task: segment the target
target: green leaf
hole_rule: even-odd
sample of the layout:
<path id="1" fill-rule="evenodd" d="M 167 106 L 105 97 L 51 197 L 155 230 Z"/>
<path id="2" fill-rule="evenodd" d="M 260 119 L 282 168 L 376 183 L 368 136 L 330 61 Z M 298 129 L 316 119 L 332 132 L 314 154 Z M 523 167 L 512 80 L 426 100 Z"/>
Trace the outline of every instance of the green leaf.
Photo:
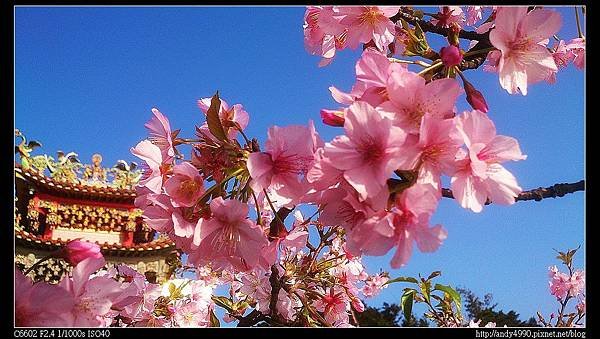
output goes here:
<path id="1" fill-rule="evenodd" d="M 430 280 L 436 277 L 441 275 L 441 271 L 435 271 L 431 273 L 427 279 L 428 280 Z"/>
<path id="2" fill-rule="evenodd" d="M 434 290 L 437 290 L 442 291 L 449 295 L 452 299 L 456 305 L 457 308 L 460 312 L 461 306 L 461 298 L 459 293 L 451 287 L 446 285 L 438 284 L 434 285 Z"/>
<path id="3" fill-rule="evenodd" d="M 210 326 L 213 327 L 220 327 L 220 322 L 213 310 L 211 310 L 210 315 Z"/>
<path id="4" fill-rule="evenodd" d="M 411 291 L 407 291 L 402 295 L 401 300 L 401 304 L 403 312 L 405 319 L 410 320 L 412 312 L 413 301 L 416 290 L 409 290 Z"/>
<path id="5" fill-rule="evenodd" d="M 231 312 L 233 312 L 233 303 L 229 298 L 222 296 L 212 296 L 211 298 L 215 304 Z"/>
<path id="6" fill-rule="evenodd" d="M 234 309 L 237 310 L 244 310 L 249 306 L 248 302 L 244 301 L 240 301 L 234 305 Z"/>
<path id="7" fill-rule="evenodd" d="M 385 283 L 384 285 L 390 284 L 396 282 L 409 282 L 413 283 L 418 284 L 418 280 L 412 277 L 399 277 L 390 280 Z"/>
<path id="8" fill-rule="evenodd" d="M 221 102 L 219 98 L 218 90 L 215 95 L 211 99 L 211 103 L 209 108 L 207 112 L 207 116 L 206 118 L 208 127 L 210 131 L 213 136 L 222 141 L 227 141 L 227 137 L 226 135 L 219 116 L 220 106 L 221 108 Z"/>
<path id="9" fill-rule="evenodd" d="M 424 281 L 418 284 L 421 290 L 421 292 L 426 301 L 429 303 L 430 301 L 431 283 L 428 281 Z"/>

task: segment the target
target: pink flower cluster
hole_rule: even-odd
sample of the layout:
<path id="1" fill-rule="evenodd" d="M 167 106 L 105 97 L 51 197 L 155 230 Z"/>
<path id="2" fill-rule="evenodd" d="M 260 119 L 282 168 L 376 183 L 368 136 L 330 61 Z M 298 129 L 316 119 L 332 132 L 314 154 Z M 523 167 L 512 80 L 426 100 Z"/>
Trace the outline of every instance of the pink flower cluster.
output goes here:
<path id="1" fill-rule="evenodd" d="M 556 297 L 559 300 L 563 299 L 568 296 L 571 297 L 576 297 L 584 293 L 585 289 L 585 271 L 579 270 L 574 271 L 571 275 L 560 272 L 556 266 L 551 266 L 549 269 L 549 276 L 550 280 L 549 283 L 550 293 Z"/>
<path id="2" fill-rule="evenodd" d="M 17 288 L 15 292 L 15 313 L 17 326 L 102 327 L 110 326 L 112 319 L 126 307 L 133 308 L 135 303 L 140 301 L 136 297 L 145 287 L 144 283 L 145 279 L 142 275 L 141 286 L 139 281 L 123 284 L 107 274 L 93 274 L 106 264 L 104 258 L 91 258 L 83 259 L 75 266 L 71 275 L 65 278 L 57 285 L 51 285 L 43 282 L 33 283 L 30 278 L 24 276 L 19 270 L 15 270 L 15 284 Z"/>
<path id="3" fill-rule="evenodd" d="M 42 282 L 34 283 L 19 270 L 15 269 L 15 326 L 54 327 L 98 327 L 121 326 L 178 327 L 206 327 L 209 323 L 210 312 L 214 305 L 211 299 L 213 287 L 202 280 L 191 281 L 188 288 L 192 293 L 168 299 L 169 293 L 165 295 L 163 286 L 147 282 L 145 276 L 123 264 L 105 269 L 106 263 L 104 259 L 90 257 L 79 262 L 74 268 L 70 276 L 64 277 L 59 284 L 53 285 Z"/>
<path id="4" fill-rule="evenodd" d="M 308 52 L 315 55 L 320 55 L 322 59 L 318 66 L 328 65 L 333 59 L 337 51 L 347 47 L 355 49 L 362 43 L 372 42 L 382 52 L 388 51 L 389 45 L 395 41 L 395 25 L 389 18 L 397 14 L 400 8 L 396 6 L 308 6 L 304 17 L 304 38 L 305 46 Z"/>
<path id="5" fill-rule="evenodd" d="M 144 210 L 143 216 L 150 227 L 171 237 L 181 249 L 190 255 L 189 261 L 200 266 L 210 262 L 214 265 L 224 267 L 233 266 L 241 270 L 253 268 L 258 264 L 261 251 L 268 243 L 266 236 L 258 226 L 248 218 L 248 205 L 237 200 L 215 198 L 207 205 L 201 206 L 199 202 L 205 192 L 205 177 L 210 176 L 215 179 L 217 171 L 206 171 L 204 176 L 200 174 L 200 169 L 190 162 L 184 161 L 176 164 L 173 157 L 165 157 L 164 154 L 174 153 L 173 142 L 155 142 L 144 140 L 132 149 L 132 153 L 144 160 L 147 164 L 143 179 L 139 183 L 136 205 Z M 151 139 L 165 140 L 173 138 L 168 119 L 157 110 L 153 110 L 154 117 L 147 124 L 151 134 Z M 235 105 L 230 109 L 226 102 L 222 102 L 219 115 L 223 122 L 234 122 L 243 129 L 248 123 L 248 115 L 240 104 Z M 210 99 L 201 99 L 198 104 L 205 114 L 210 103 Z M 211 136 L 206 124 L 199 128 L 201 135 Z M 199 167 L 212 160 L 197 156 L 195 163 L 201 162 Z M 237 129 L 231 126 L 227 133 L 230 138 L 236 137 Z M 161 131 L 160 136 L 154 131 Z"/>
<path id="6" fill-rule="evenodd" d="M 355 254 L 382 255 L 397 246 L 397 251 L 392 261 L 392 267 L 401 267 L 410 259 L 413 241 L 424 252 L 435 251 L 448 234 L 440 225 L 430 227 L 428 222 L 441 196 L 441 175 L 450 175 L 455 198 L 461 206 L 480 213 L 487 200 L 502 204 L 513 204 L 521 189 L 513 175 L 500 164 L 504 161 L 525 159 L 515 139 L 497 134 L 494 124 L 487 115 L 477 110 L 457 115 L 454 108 L 455 102 L 462 90 L 454 79 L 435 80 L 428 83 L 422 77 L 399 64 L 390 62 L 385 56 L 374 50 L 368 48 L 356 65 L 356 81 L 350 93 L 343 93 L 334 87 L 330 89 L 336 101 L 350 106 L 341 109 L 344 113 L 344 134 L 325 144 L 322 150 L 317 149 L 315 164 L 308 172 L 307 179 L 313 186 L 313 192 L 305 201 L 325 207 L 319 221 L 327 225 L 341 224 L 346 230 L 349 249 Z M 389 178 L 398 173 L 414 175 L 412 186 L 400 192 L 390 201 Z"/>
<path id="7" fill-rule="evenodd" d="M 556 41 L 553 48 L 548 49 L 549 39 L 555 37 L 562 24 L 561 16 L 556 11 L 540 8 L 528 11 L 527 7 L 497 7 L 495 16 L 494 27 L 490 32 L 490 41 L 497 50 L 491 52 L 488 56 L 488 63 L 486 70 L 499 72 L 501 86 L 512 94 L 520 92 L 523 96 L 527 94 L 527 85 L 546 80 L 551 83 L 556 82 L 556 74 L 560 68 L 564 68 L 571 61 L 578 68 L 583 70 L 585 63 L 585 38 L 572 39 L 568 44 L 561 40 Z"/>

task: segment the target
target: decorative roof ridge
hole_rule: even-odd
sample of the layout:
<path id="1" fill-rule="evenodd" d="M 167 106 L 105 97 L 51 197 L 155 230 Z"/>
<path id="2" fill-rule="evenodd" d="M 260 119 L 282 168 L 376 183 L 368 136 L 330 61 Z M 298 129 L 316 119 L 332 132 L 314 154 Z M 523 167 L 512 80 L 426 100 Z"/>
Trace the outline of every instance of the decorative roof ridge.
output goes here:
<path id="1" fill-rule="evenodd" d="M 136 193 L 135 189 L 127 188 L 119 188 L 107 186 L 105 187 L 88 185 L 80 183 L 57 181 L 50 177 L 38 173 L 31 169 L 24 169 L 20 166 L 15 168 L 15 171 L 20 172 L 23 177 L 27 179 L 32 179 L 37 183 L 47 187 L 51 187 L 62 190 L 85 193 L 97 193 L 111 196 L 136 198 Z"/>
<path id="2" fill-rule="evenodd" d="M 53 182 L 56 186 L 69 185 L 77 189 L 85 190 L 89 189 L 100 192 L 107 191 L 112 193 L 123 192 L 133 192 L 136 184 L 141 178 L 143 173 L 135 162 L 128 163 L 123 160 L 118 160 L 116 164 L 110 168 L 102 167 L 102 156 L 97 153 L 92 156 L 90 164 L 82 164 L 78 158 L 78 154 L 74 152 L 65 153 L 58 150 L 56 159 L 46 154 L 31 156 L 33 149 L 43 146 L 40 142 L 33 140 L 28 141 L 24 135 L 19 129 L 15 129 L 15 138 L 21 142 L 15 141 L 15 154 L 20 154 L 20 164 L 15 159 L 15 169 L 19 168 L 23 171 L 29 173 L 35 173 L 42 182 Z"/>
<path id="3" fill-rule="evenodd" d="M 137 244 L 130 246 L 126 246 L 116 243 L 110 244 L 106 242 L 100 243 L 97 241 L 93 242 L 100 246 L 103 251 L 137 252 L 160 250 L 174 248 L 175 244 L 172 240 L 163 238 L 157 238 L 147 243 Z M 15 238 L 23 240 L 27 242 L 50 247 L 61 247 L 67 244 L 68 241 L 60 239 L 44 239 L 39 236 L 21 229 L 15 228 Z"/>

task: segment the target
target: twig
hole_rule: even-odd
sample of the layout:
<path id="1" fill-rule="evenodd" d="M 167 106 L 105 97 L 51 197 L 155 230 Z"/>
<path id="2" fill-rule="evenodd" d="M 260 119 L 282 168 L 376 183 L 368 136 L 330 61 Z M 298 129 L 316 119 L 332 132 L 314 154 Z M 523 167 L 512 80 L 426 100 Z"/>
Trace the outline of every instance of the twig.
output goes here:
<path id="1" fill-rule="evenodd" d="M 444 36 L 448 36 L 448 29 L 431 24 L 429 21 L 422 20 L 410 14 L 403 11 L 407 9 L 401 9 L 396 15 L 390 18 L 391 21 L 396 22 L 402 19 L 411 24 L 414 25 L 418 24 L 424 32 L 429 32 Z M 489 41 L 489 32 L 484 33 L 480 34 L 473 31 L 459 30 L 459 38 L 472 40 L 483 41 Z"/>
<path id="2" fill-rule="evenodd" d="M 561 183 L 545 188 L 541 187 L 539 188 L 521 192 L 515 199 L 515 201 L 526 201 L 531 200 L 540 201 L 546 198 L 551 198 L 562 197 L 567 194 L 585 190 L 585 180 L 581 180 L 574 183 Z M 446 198 L 456 199 L 450 189 L 444 188 L 442 190 L 442 196 Z M 491 204 L 489 198 L 485 205 Z"/>
<path id="3" fill-rule="evenodd" d="M 580 22 L 578 11 L 578 9 L 576 5 L 575 7 L 576 23 L 577 24 L 578 36 L 579 38 L 583 38 L 584 37 L 582 31 L 581 27 Z"/>

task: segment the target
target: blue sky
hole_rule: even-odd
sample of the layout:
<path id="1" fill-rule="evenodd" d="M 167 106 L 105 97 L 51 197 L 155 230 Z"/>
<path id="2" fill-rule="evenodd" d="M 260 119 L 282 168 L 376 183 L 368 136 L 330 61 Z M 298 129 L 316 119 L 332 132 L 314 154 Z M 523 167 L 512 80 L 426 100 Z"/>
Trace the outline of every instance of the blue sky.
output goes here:
<path id="1" fill-rule="evenodd" d="M 304 7 L 258 7 L 67 8 L 18 7 L 15 11 L 15 125 L 29 137 L 43 142 L 43 152 L 53 154 L 57 150 L 78 152 L 82 161 L 89 162 L 93 153 L 102 152 L 105 166 L 112 166 L 118 159 L 135 160 L 128 149 L 147 136 L 143 125 L 151 115 L 150 109 L 155 106 L 168 116 L 173 127 L 182 129 L 181 135 L 193 136 L 194 125 L 203 123 L 203 115 L 196 105 L 196 99 L 211 96 L 217 90 L 230 104 L 242 103 L 251 116 L 247 134 L 264 141 L 270 125 L 305 124 L 313 118 L 323 139 L 328 140 L 343 131 L 321 124 L 319 109 L 337 107 L 327 88 L 332 85 L 348 91 L 354 81 L 354 66 L 360 51 L 343 50 L 329 67 L 317 68 L 319 58 L 304 52 L 302 29 Z M 554 248 L 562 250 L 584 244 L 584 194 L 580 192 L 562 198 L 531 202 L 521 202 L 509 207 L 489 205 L 479 215 L 463 209 L 453 200 L 443 199 L 431 223 L 442 223 L 450 234 L 440 250 L 432 254 L 415 252 L 407 267 L 391 271 L 391 276 L 427 274 L 435 270 L 443 270 L 439 282 L 466 287 L 481 295 L 490 292 L 503 310 L 514 309 L 526 319 L 539 310 L 547 315 L 558 308 L 547 288 L 547 267 L 556 263 Z M 584 73 L 571 66 L 559 72 L 557 83 L 531 85 L 527 96 L 510 95 L 500 88 L 497 75 L 480 71 L 466 73 L 467 77 L 485 96 L 498 132 L 518 139 L 528 160 L 506 164 L 524 189 L 580 180 L 584 177 Z M 573 7 L 557 8 L 563 14 L 563 27 L 558 34 L 567 41 L 577 35 Z M 366 302 L 371 305 L 399 301 L 403 285 L 392 285 L 379 296 Z M 364 260 L 369 271 L 388 270 L 391 253 L 383 257 L 368 257 Z M 460 110 L 468 108 L 463 94 L 456 105 Z M 584 258 L 582 250 L 575 260 L 577 267 L 583 267 Z M 435 50 L 443 47 L 439 39 L 431 41 Z"/>

